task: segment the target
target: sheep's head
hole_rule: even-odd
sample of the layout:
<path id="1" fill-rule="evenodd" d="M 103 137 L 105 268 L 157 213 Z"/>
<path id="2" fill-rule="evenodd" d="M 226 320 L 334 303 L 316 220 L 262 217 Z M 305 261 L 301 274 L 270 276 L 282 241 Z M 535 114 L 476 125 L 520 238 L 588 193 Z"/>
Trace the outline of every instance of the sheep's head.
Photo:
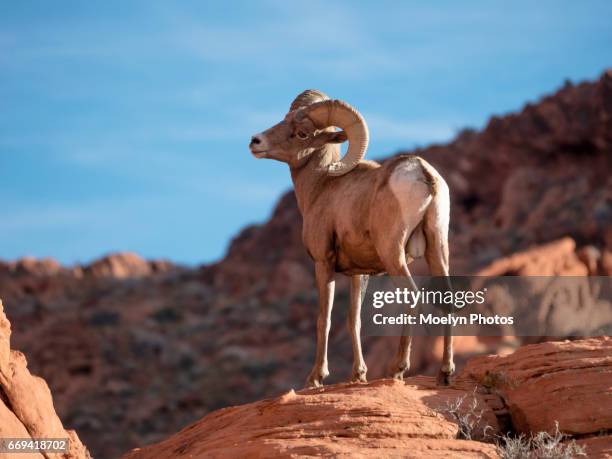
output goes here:
<path id="1" fill-rule="evenodd" d="M 342 175 L 353 169 L 365 155 L 368 143 L 368 130 L 365 121 L 358 111 L 345 102 L 338 100 L 332 100 L 319 91 L 308 90 L 300 94 L 293 102 L 289 112 L 281 122 L 251 138 L 250 149 L 254 156 L 258 158 L 269 158 L 288 163 L 293 166 L 297 166 L 315 151 L 328 144 L 337 144 L 349 140 L 349 145 L 346 155 L 339 161 L 333 163 L 328 166 L 328 174 L 333 175 Z M 339 127 L 342 131 L 336 131 L 333 127 Z"/>

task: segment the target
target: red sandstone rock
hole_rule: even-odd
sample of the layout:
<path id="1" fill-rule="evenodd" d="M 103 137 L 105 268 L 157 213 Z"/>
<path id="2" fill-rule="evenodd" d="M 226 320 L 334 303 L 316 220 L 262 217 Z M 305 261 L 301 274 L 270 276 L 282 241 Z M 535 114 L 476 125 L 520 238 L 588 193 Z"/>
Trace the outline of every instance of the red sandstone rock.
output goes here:
<path id="1" fill-rule="evenodd" d="M 87 451 L 78 438 L 75 432 L 65 430 L 54 409 L 51 394 L 44 380 L 31 375 L 27 368 L 27 363 L 24 356 L 19 352 L 10 349 L 10 324 L 6 317 L 0 300 L 0 392 L 2 396 L 0 400 L 0 437 L 9 438 L 44 438 L 51 439 L 70 438 L 70 451 L 66 454 L 48 454 L 49 457 L 72 459 L 85 458 L 89 457 Z"/>
<path id="2" fill-rule="evenodd" d="M 44 258 L 39 260 L 32 257 L 23 257 L 10 264 L 10 269 L 18 273 L 24 273 L 38 276 L 47 275 L 54 275 L 60 272 L 63 268 L 57 261 L 51 258 Z"/>
<path id="3" fill-rule="evenodd" d="M 509 410 L 514 427 L 518 432 L 535 433 L 542 431 L 554 432 L 555 421 L 559 422 L 559 430 L 567 434 L 594 434 L 612 429 L 612 339 L 604 337 L 574 341 L 550 342 L 522 347 L 510 355 L 477 357 L 469 361 L 460 376 L 459 380 L 475 382 L 502 396 Z"/>
<path id="4" fill-rule="evenodd" d="M 402 383 L 391 380 L 380 380 L 365 384 L 342 384 L 298 392 L 291 391 L 277 398 L 216 411 L 159 444 L 131 451 L 123 459 L 139 459 L 164 457 L 187 458 L 205 458 L 324 456 L 433 458 L 452 457 L 498 457 L 492 444 L 456 439 L 459 427 L 437 411 L 444 409 L 448 401 L 452 401 L 469 393 L 460 390 L 434 388 L 432 380 L 415 379 Z M 489 425 L 497 426 L 495 415 L 482 399 L 477 396 L 484 412 L 483 417 Z M 494 427 L 489 433 L 497 433 Z"/>
<path id="5" fill-rule="evenodd" d="M 507 356 L 489 356 L 473 358 L 451 387 L 437 387 L 432 378 L 414 377 L 403 383 L 391 380 L 380 380 L 365 384 L 341 384 L 297 392 L 291 391 L 280 397 L 216 411 L 159 444 L 136 449 L 126 454 L 123 459 L 143 459 L 161 457 L 203 457 L 336 456 L 365 457 L 498 457 L 492 444 L 456 439 L 459 430 L 455 419 L 448 411 L 449 403 L 464 397 L 474 397 L 479 402 L 476 410 L 467 403 L 460 405 L 459 415 L 483 411 L 480 426 L 492 426 L 487 431 L 492 439 L 501 433 L 497 419 L 510 412 L 513 430 L 527 434 L 555 430 L 556 421 L 564 434 L 592 435 L 577 442 L 587 450 L 588 457 L 609 457 L 612 452 L 612 437 L 597 434 L 609 431 L 612 425 L 612 389 L 610 385 L 612 368 L 612 339 L 594 338 L 578 341 L 552 342 L 526 346 Z"/>
<path id="6" fill-rule="evenodd" d="M 123 278 L 147 276 L 152 273 L 152 267 L 148 262 L 137 255 L 129 252 L 123 252 L 110 255 L 95 261 L 85 268 L 85 273 L 95 277 L 102 277 Z"/>
<path id="7" fill-rule="evenodd" d="M 612 435 L 598 435 L 598 436 L 577 440 L 576 443 L 580 446 L 584 448 L 588 458 L 591 459 L 607 459 L 612 458 Z"/>
<path id="8" fill-rule="evenodd" d="M 499 259 L 479 271 L 476 275 L 483 276 L 501 276 L 508 275 L 531 276 L 553 276 L 557 275 L 584 276 L 589 274 L 589 269 L 575 252 L 576 246 L 574 241 L 568 237 Z"/>
<path id="9" fill-rule="evenodd" d="M 608 276 L 612 276 L 612 251 L 608 250 L 607 250 L 603 253 L 601 261 L 602 270 L 602 274 Z"/>

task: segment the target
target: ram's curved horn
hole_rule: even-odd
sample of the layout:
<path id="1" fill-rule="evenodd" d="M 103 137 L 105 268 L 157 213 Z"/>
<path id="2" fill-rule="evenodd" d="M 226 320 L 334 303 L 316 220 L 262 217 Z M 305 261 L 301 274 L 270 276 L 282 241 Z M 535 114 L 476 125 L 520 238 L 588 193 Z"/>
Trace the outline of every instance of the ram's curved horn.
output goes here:
<path id="1" fill-rule="evenodd" d="M 299 108 L 307 106 L 317 102 L 331 99 L 326 94 L 321 91 L 312 89 L 308 89 L 299 94 L 293 101 L 290 107 L 290 111 L 293 111 Z"/>
<path id="2" fill-rule="evenodd" d="M 304 108 L 305 115 L 312 120 L 319 129 L 324 129 L 331 126 L 337 127 L 343 129 L 347 136 L 349 144 L 347 152 L 344 157 L 337 162 L 331 164 L 328 169 L 329 174 L 335 176 L 344 175 L 353 169 L 365 155 L 367 149 L 369 138 L 369 134 L 366 122 L 358 111 L 347 103 L 340 100 L 326 100 L 314 103 Z"/>

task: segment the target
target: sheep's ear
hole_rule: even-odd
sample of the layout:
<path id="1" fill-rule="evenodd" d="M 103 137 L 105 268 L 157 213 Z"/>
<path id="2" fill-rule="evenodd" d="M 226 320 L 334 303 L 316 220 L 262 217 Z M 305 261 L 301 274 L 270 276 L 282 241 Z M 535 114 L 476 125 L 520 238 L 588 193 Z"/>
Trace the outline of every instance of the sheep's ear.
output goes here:
<path id="1" fill-rule="evenodd" d="M 341 131 L 326 133 L 330 135 L 329 136 L 327 143 L 342 143 L 348 140 L 347 133 L 346 135 L 345 131 L 341 130 Z"/>
<path id="2" fill-rule="evenodd" d="M 315 145 L 311 145 L 315 147 L 320 147 L 326 144 L 332 143 L 337 144 L 345 142 L 348 138 L 344 130 L 339 131 L 329 132 L 322 132 L 317 135 L 314 140 Z"/>

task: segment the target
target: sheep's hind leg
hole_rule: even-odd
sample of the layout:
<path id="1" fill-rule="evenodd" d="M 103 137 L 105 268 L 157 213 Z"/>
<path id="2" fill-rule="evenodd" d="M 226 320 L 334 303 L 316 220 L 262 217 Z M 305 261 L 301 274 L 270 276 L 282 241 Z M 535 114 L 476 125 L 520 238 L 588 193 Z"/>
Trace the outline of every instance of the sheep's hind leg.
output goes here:
<path id="1" fill-rule="evenodd" d="M 403 380 L 405 374 L 410 368 L 410 357 L 412 340 L 411 331 L 411 325 L 405 325 L 401 336 L 396 356 L 390 371 L 391 375 L 394 379 Z M 392 276 L 395 286 L 401 289 L 418 290 L 406 265 L 400 271 L 389 271 L 389 275 Z"/>
<path id="2" fill-rule="evenodd" d="M 406 288 L 410 290 L 418 291 L 417 287 L 413 280 L 407 265 L 403 245 L 399 245 L 395 255 L 387 259 L 383 259 L 388 275 L 391 276 L 393 282 L 396 287 L 402 290 Z M 405 374 L 410 368 L 410 357 L 412 338 L 410 331 L 410 326 L 406 325 L 401 336 L 396 356 L 390 368 L 390 376 L 399 380 L 403 380 Z"/>
<path id="3" fill-rule="evenodd" d="M 415 158 L 408 158 L 396 164 L 389 178 L 388 187 L 383 187 L 377 197 L 375 206 L 376 210 L 370 218 L 373 225 L 373 236 L 378 253 L 389 276 L 391 276 L 396 287 L 401 289 L 418 290 L 408 268 L 405 250 L 411 234 L 420 223 L 432 197 L 432 192 L 419 161 Z M 410 326 L 406 325 L 403 330 L 397 354 L 391 372 L 394 378 L 402 380 L 404 373 L 409 370 L 410 362 L 410 352 L 412 340 Z M 400 215 L 401 219 L 396 218 Z"/>
<path id="4" fill-rule="evenodd" d="M 425 235 L 427 241 L 425 255 L 432 276 L 440 277 L 444 277 L 445 289 L 452 291 L 449 268 L 448 231 L 448 222 L 446 218 L 440 218 L 439 204 L 428 209 L 425 219 Z M 452 326 L 446 323 L 445 327 L 443 357 L 441 367 L 437 379 L 438 385 L 449 385 L 451 377 L 455 370 L 455 366 L 453 356 L 453 343 Z M 454 305 L 450 304 L 446 313 L 453 314 Z"/>
<path id="5" fill-rule="evenodd" d="M 334 289 L 335 287 L 333 268 L 327 263 L 323 262 L 316 262 L 315 267 L 315 271 L 319 297 L 319 313 L 317 323 L 317 343 L 315 364 L 306 381 L 306 387 L 321 387 L 324 379 L 329 375 L 327 356 L 329 331 L 331 324 L 331 314 L 333 306 Z"/>
<path id="6" fill-rule="evenodd" d="M 405 249 L 408 238 L 421 219 L 423 212 L 417 211 L 410 214 L 411 218 L 405 222 L 395 222 L 395 228 L 387 226 L 385 232 L 376 234 L 377 250 L 387 273 L 391 278 L 396 288 L 417 291 L 417 287 L 408 268 Z M 410 369 L 410 356 L 412 340 L 411 327 L 408 323 L 403 329 L 396 355 L 389 372 L 392 377 L 402 381 L 405 373 Z"/>
<path id="7" fill-rule="evenodd" d="M 365 275 L 353 275 L 351 279 L 350 306 L 347 324 L 352 341 L 353 363 L 351 382 L 366 382 L 367 367 L 363 355 L 362 350 L 360 333 L 361 327 L 361 308 L 363 295 L 367 287 L 369 276 Z"/>

